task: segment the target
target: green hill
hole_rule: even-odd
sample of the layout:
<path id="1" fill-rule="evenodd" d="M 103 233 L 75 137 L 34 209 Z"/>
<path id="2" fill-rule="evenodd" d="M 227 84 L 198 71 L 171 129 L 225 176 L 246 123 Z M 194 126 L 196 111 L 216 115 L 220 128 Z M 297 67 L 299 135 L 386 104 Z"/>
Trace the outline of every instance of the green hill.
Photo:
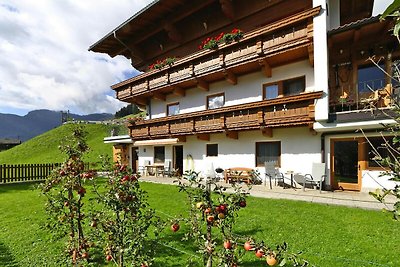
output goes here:
<path id="1" fill-rule="evenodd" d="M 65 124 L 33 138 L 9 150 L 0 152 L 0 164 L 13 164 L 36 163 L 49 163 L 64 162 L 66 155 L 62 154 L 58 147 L 63 139 L 71 133 L 73 124 Z M 112 144 L 104 144 L 103 138 L 110 135 L 112 125 L 94 124 L 83 124 L 88 134 L 86 140 L 90 148 L 90 152 L 85 156 L 84 160 L 87 162 L 99 162 L 99 155 L 107 155 L 112 156 Z"/>

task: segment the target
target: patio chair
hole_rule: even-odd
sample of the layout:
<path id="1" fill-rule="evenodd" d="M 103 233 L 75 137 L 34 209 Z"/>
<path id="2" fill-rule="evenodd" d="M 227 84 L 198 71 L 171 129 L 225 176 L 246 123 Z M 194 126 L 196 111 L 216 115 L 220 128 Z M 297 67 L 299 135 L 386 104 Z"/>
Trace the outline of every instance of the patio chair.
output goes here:
<path id="1" fill-rule="evenodd" d="M 283 186 L 285 188 L 284 178 L 283 174 L 279 172 L 275 166 L 275 162 L 265 162 L 265 185 L 266 183 L 267 176 L 269 179 L 270 189 L 272 189 L 272 178 L 275 182 L 275 186 L 277 185 L 277 181 L 282 180 Z"/>
<path id="2" fill-rule="evenodd" d="M 171 165 L 171 161 L 169 160 L 165 160 L 164 165 L 165 166 L 161 169 L 159 169 L 159 173 L 158 174 L 163 176 L 163 178 L 166 174 L 168 177 L 172 177 L 173 171 Z"/>
<path id="3" fill-rule="evenodd" d="M 138 169 L 139 173 L 143 176 L 144 176 L 148 175 L 147 171 L 147 167 L 146 166 L 150 165 L 150 161 L 149 160 L 145 160 L 144 163 L 144 165 L 143 166 L 139 166 Z"/>
<path id="4" fill-rule="evenodd" d="M 312 173 L 310 174 L 305 174 L 303 178 L 303 191 L 305 191 L 306 184 L 308 183 L 312 185 L 314 187 L 319 188 L 320 193 L 321 193 L 323 182 L 324 182 L 326 177 L 326 173 L 325 169 L 326 165 L 325 163 L 313 163 L 312 166 Z"/>

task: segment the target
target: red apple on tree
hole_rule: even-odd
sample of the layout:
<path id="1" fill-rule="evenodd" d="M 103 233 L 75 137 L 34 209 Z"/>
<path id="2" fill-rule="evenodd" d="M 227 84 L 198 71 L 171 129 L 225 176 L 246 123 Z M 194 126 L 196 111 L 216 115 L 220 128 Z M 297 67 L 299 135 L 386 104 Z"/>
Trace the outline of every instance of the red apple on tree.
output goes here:
<path id="1" fill-rule="evenodd" d="M 225 240 L 227 241 L 224 241 L 223 245 L 225 249 L 229 249 L 228 250 L 232 248 L 232 244 L 230 240 Z"/>
<path id="2" fill-rule="evenodd" d="M 173 232 L 177 232 L 180 228 L 180 225 L 177 223 L 175 223 L 171 225 L 171 229 Z"/>
<path id="3" fill-rule="evenodd" d="M 112 256 L 110 255 L 106 255 L 106 259 L 107 261 L 111 261 L 112 260 Z"/>
<path id="4" fill-rule="evenodd" d="M 207 222 L 212 223 L 214 220 L 215 219 L 213 215 L 209 215 L 208 217 L 207 215 Z"/>
<path id="5" fill-rule="evenodd" d="M 260 249 L 256 250 L 256 253 L 255 254 L 257 258 L 262 258 L 264 255 L 264 251 Z"/>
<path id="6" fill-rule="evenodd" d="M 245 200 L 243 200 L 239 202 L 239 206 L 244 208 L 245 206 L 246 208 L 247 204 Z"/>
<path id="7" fill-rule="evenodd" d="M 246 251 L 250 251 L 252 248 L 251 242 L 250 241 L 246 241 L 244 244 L 244 248 Z"/>

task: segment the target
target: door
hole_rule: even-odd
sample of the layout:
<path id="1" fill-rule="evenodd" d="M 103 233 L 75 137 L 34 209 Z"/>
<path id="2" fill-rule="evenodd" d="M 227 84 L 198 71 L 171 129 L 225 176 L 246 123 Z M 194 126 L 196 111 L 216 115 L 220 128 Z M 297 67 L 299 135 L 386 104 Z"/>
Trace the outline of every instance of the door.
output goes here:
<path id="1" fill-rule="evenodd" d="M 183 173 L 183 146 L 175 146 L 173 147 L 174 153 L 174 157 L 173 168 L 178 171 L 178 175 L 182 175 Z"/>
<path id="2" fill-rule="evenodd" d="M 354 190 L 359 191 L 361 188 L 361 168 L 362 164 L 361 162 L 362 158 L 361 153 L 362 140 L 358 138 L 353 138 L 351 139 L 336 139 L 331 141 L 331 183 L 334 189 L 349 190 Z"/>
<path id="3" fill-rule="evenodd" d="M 131 156 L 132 154 L 131 160 L 132 158 L 131 163 L 132 169 L 134 173 L 137 173 L 138 169 L 138 147 L 132 147 L 131 150 Z"/>

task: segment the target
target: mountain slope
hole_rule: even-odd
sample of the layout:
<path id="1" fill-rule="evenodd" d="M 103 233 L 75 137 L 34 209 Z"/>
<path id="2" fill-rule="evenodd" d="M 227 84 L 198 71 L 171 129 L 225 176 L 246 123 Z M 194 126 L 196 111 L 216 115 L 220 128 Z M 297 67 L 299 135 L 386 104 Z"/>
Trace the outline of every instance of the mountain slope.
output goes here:
<path id="1" fill-rule="evenodd" d="M 61 112 L 46 110 L 37 110 L 29 112 L 26 116 L 21 116 L 10 114 L 0 114 L 0 138 L 16 138 L 25 141 L 31 139 L 31 138 L 47 131 L 61 125 Z M 70 118 L 77 120 L 82 120 L 99 121 L 109 119 L 113 117 L 113 114 L 100 113 L 102 114 L 79 115 L 75 114 L 69 114 Z"/>
<path id="2" fill-rule="evenodd" d="M 76 125 L 72 124 L 65 124 L 33 138 L 11 149 L 0 152 L 0 164 L 13 164 L 36 163 L 52 163 L 64 161 L 66 155 L 61 153 L 58 147 L 63 139 L 70 134 L 72 129 Z M 99 155 L 107 155 L 112 156 L 112 144 L 104 144 L 103 139 L 104 137 L 109 136 L 112 127 L 111 125 L 95 124 L 84 124 L 85 129 L 88 133 L 87 138 L 87 142 L 91 150 L 84 159 L 87 162 L 99 162 Z"/>

